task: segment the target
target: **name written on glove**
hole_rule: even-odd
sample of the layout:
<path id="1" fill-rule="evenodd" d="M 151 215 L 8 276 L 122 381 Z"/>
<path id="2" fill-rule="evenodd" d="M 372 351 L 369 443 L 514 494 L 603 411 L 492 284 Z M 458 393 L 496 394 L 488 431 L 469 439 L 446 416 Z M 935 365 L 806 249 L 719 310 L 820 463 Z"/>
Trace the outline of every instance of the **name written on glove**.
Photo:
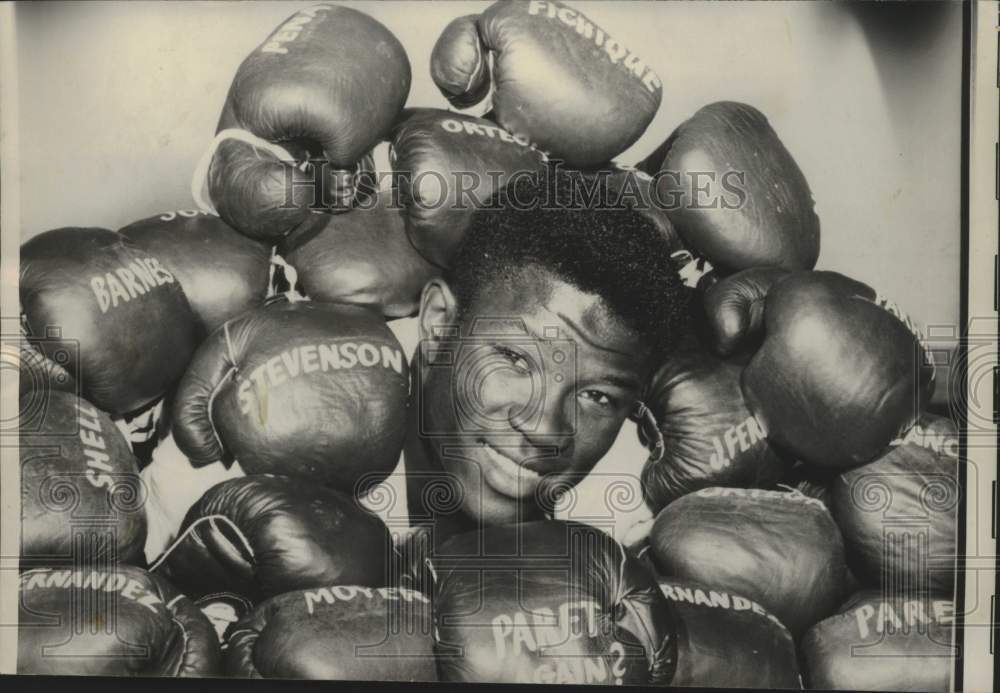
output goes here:
<path id="1" fill-rule="evenodd" d="M 929 600 L 916 599 L 900 602 L 882 601 L 864 604 L 856 608 L 854 612 L 859 638 L 866 639 L 873 634 L 881 635 L 887 632 L 895 632 L 917 630 L 933 623 L 944 625 L 952 624 L 954 620 L 953 613 L 953 602 L 946 600 Z"/>
<path id="2" fill-rule="evenodd" d="M 602 610 L 596 602 L 584 600 L 563 603 L 554 611 L 544 608 L 533 608 L 528 615 L 523 611 L 496 615 L 491 622 L 496 657 L 502 661 L 509 657 L 521 657 L 527 653 L 540 657 L 539 663 L 531 669 L 519 669 L 519 683 L 579 684 L 610 683 L 620 684 L 627 671 L 622 664 L 626 651 L 621 643 L 613 642 L 608 649 L 608 654 L 616 658 L 609 667 L 606 655 L 583 656 L 577 652 L 562 658 L 556 650 L 575 640 L 599 637 L 608 626 L 602 622 Z"/>
<path id="3" fill-rule="evenodd" d="M 709 464 L 712 470 L 720 471 L 731 465 L 737 453 L 746 453 L 754 446 L 766 440 L 766 434 L 757 419 L 751 415 L 744 420 L 726 429 L 722 436 L 713 436 L 711 440 L 715 451 L 710 455 Z"/>
<path id="4" fill-rule="evenodd" d="M 516 135 L 508 132 L 502 128 L 484 123 L 479 123 L 471 121 L 461 121 L 451 118 L 440 121 L 440 127 L 447 132 L 454 134 L 460 133 L 500 140 L 507 143 L 517 144 L 523 147 L 534 149 L 534 147 L 527 138 L 522 135 Z"/>
<path id="5" fill-rule="evenodd" d="M 294 42 L 301 32 L 304 26 L 313 21 L 320 13 L 332 9 L 330 5 L 318 5 L 306 8 L 297 13 L 277 29 L 269 38 L 260 49 L 260 53 L 273 53 L 285 55 L 289 52 L 285 44 Z"/>
<path id="6" fill-rule="evenodd" d="M 661 583 L 660 588 L 666 598 L 674 602 L 741 612 L 748 611 L 768 619 L 786 631 L 784 624 L 757 602 L 740 596 L 717 590 L 706 590 L 696 587 L 691 587 Z"/>
<path id="7" fill-rule="evenodd" d="M 622 44 L 590 21 L 582 14 L 571 8 L 558 3 L 545 0 L 532 0 L 527 8 L 530 16 L 543 16 L 549 19 L 560 21 L 575 30 L 577 34 L 592 41 L 614 65 L 622 64 L 628 72 L 641 82 L 649 92 L 655 93 L 663 87 L 659 76 L 637 56 Z"/>
<path id="8" fill-rule="evenodd" d="M 903 437 L 894 440 L 889 444 L 893 447 L 909 445 L 917 445 L 938 454 L 943 454 L 949 457 L 958 459 L 959 455 L 959 441 L 956 435 L 944 432 L 936 431 L 929 427 L 925 427 L 918 423 L 912 426 Z"/>
<path id="9" fill-rule="evenodd" d="M 110 489 L 114 486 L 115 482 L 112 476 L 114 470 L 110 463 L 112 458 L 106 451 L 108 446 L 103 435 L 98 410 L 85 401 L 78 399 L 75 405 L 78 412 L 79 436 L 83 446 L 83 451 L 88 469 L 85 473 L 85 477 L 90 484 L 96 488 L 106 487 Z"/>
<path id="10" fill-rule="evenodd" d="M 416 602 L 426 604 L 430 604 L 430 599 L 420 592 L 405 588 L 394 588 L 388 587 L 376 588 L 348 585 L 337 585 L 313 590 L 307 590 L 303 595 L 307 613 L 313 615 L 318 605 L 332 605 L 339 601 L 342 602 L 351 601 L 358 598 L 371 599 L 378 597 L 388 602 Z"/>
<path id="11" fill-rule="evenodd" d="M 135 259 L 126 266 L 90 278 L 90 286 L 96 298 L 102 314 L 113 308 L 117 308 L 120 303 L 126 303 L 153 290 L 159 286 L 176 283 L 175 277 L 154 258 Z"/>
<path id="12" fill-rule="evenodd" d="M 26 572 L 22 577 L 20 589 L 22 593 L 36 589 L 53 589 L 51 588 L 116 592 L 125 598 L 147 608 L 155 614 L 161 615 L 163 611 L 159 608 L 164 602 L 159 596 L 144 588 L 140 582 L 122 573 L 95 571 L 48 570 Z"/>
<path id="13" fill-rule="evenodd" d="M 394 371 L 402 376 L 404 372 L 404 361 L 402 351 L 384 344 L 365 342 L 344 341 L 325 344 L 313 344 L 298 346 L 281 352 L 254 369 L 240 384 L 238 392 L 241 412 L 247 417 L 256 412 L 254 392 L 261 394 L 308 374 L 362 368 L 382 368 Z"/>

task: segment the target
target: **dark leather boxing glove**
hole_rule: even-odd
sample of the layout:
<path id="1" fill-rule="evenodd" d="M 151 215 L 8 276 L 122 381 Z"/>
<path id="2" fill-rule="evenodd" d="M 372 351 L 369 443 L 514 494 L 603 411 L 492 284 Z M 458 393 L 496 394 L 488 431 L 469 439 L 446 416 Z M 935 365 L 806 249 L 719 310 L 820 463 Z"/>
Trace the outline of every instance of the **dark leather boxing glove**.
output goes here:
<path id="1" fill-rule="evenodd" d="M 207 172 L 209 195 L 222 219 L 241 232 L 255 238 L 276 239 L 304 221 L 312 209 L 347 208 L 355 196 L 363 160 L 388 131 L 407 99 L 411 78 L 410 64 L 401 44 L 385 26 L 362 12 L 341 5 L 317 4 L 294 13 L 242 62 L 231 84 L 213 143 L 195 174 L 192 185 L 196 200 L 201 200 L 201 189 Z"/>
<path id="2" fill-rule="evenodd" d="M 843 533 L 848 559 L 858 576 L 868 587 L 880 587 L 886 579 L 892 584 L 903 583 L 913 588 L 951 594 L 954 588 L 957 550 L 958 504 L 960 497 L 958 432 L 954 421 L 925 413 L 904 436 L 892 442 L 888 452 L 871 463 L 843 472 L 832 484 L 832 511 Z"/>
<path id="3" fill-rule="evenodd" d="M 544 158 L 523 136 L 516 137 L 490 121 L 436 109 L 421 108 L 406 110 L 392 131 L 390 158 L 398 202 L 404 209 L 405 226 L 413 246 L 426 258 L 440 267 L 445 267 L 463 237 L 475 209 L 489 203 L 493 194 L 518 176 L 539 174 L 544 166 Z"/>
<path id="4" fill-rule="evenodd" d="M 308 480 L 266 475 L 253 475 L 222 482 L 212 487 L 188 510 L 177 539 L 155 563 L 153 570 L 163 570 L 166 577 L 188 595 L 196 598 L 230 590 L 255 602 L 286 591 L 329 584 L 385 585 L 388 581 L 388 563 L 393 549 L 388 530 L 379 518 L 361 507 L 354 499 Z"/>
<path id="5" fill-rule="evenodd" d="M 391 205 L 391 193 L 380 194 L 373 204 L 360 207 L 344 214 L 332 215 L 314 215 L 280 242 L 279 252 L 296 271 L 300 290 L 314 301 L 351 303 L 369 307 L 388 319 L 408 317 L 416 314 L 422 290 L 428 280 L 439 275 L 440 269 L 428 261 L 412 246 L 406 232 L 403 212 Z"/>
<path id="6" fill-rule="evenodd" d="M 52 565 L 54 561 L 72 560 L 76 563 L 124 562 L 142 564 L 147 525 L 144 509 L 147 491 L 140 479 L 138 466 L 127 441 L 109 417 L 90 403 L 72 394 L 56 391 L 49 393 L 39 421 L 33 426 L 19 428 L 19 446 L 21 489 L 21 559 L 23 565 Z"/>
<path id="7" fill-rule="evenodd" d="M 920 342 L 919 334 L 904 314 L 865 285 L 833 272 L 798 272 L 771 286 L 764 307 L 764 339 L 742 375 L 742 388 L 748 404 L 772 442 L 794 454 L 799 460 L 818 466 L 845 469 L 873 459 L 910 427 L 934 391 L 934 368 Z"/>
<path id="8" fill-rule="evenodd" d="M 433 594 L 433 577 L 427 559 L 432 556 L 436 548 L 442 541 L 441 536 L 431 529 L 432 525 L 424 524 L 413 527 L 411 531 L 399 538 L 395 545 L 398 570 L 398 577 L 396 581 L 402 586 L 416 590 L 429 595 Z"/>
<path id="9" fill-rule="evenodd" d="M 191 307 L 200 322 L 204 334 L 208 334 L 227 320 L 263 303 L 268 291 L 271 252 L 267 245 L 241 235 L 216 216 L 200 212 L 183 210 L 169 212 L 135 222 L 118 231 L 143 251 L 156 256 L 180 283 Z"/>
<path id="10" fill-rule="evenodd" d="M 0 358 L 4 368 L 18 369 L 18 397 L 27 397 L 37 403 L 19 411 L 21 419 L 20 426 L 25 426 L 25 419 L 44 411 L 44 402 L 50 391 L 58 391 L 73 393 L 78 392 L 78 384 L 69 372 L 71 368 L 75 370 L 79 367 L 70 362 L 78 361 L 79 356 L 76 350 L 57 352 L 56 359 L 46 357 L 28 341 L 26 329 L 19 337 L 4 341 L 0 348 Z"/>
<path id="11" fill-rule="evenodd" d="M 18 673 L 51 675 L 206 677 L 221 675 L 219 644 L 211 625 L 194 604 L 166 581 L 138 568 L 120 565 L 106 570 L 87 569 L 38 569 L 25 572 L 20 576 L 17 650 L 18 654 Z"/>
<path id="12" fill-rule="evenodd" d="M 433 648 L 433 621 L 429 598 L 419 592 L 395 587 L 376 588 L 339 584 L 291 592 L 269 599 L 235 627 L 225 659 L 226 674 L 240 677 L 339 680 L 435 681 L 437 677 Z"/>
<path id="13" fill-rule="evenodd" d="M 775 484 L 776 490 L 793 490 L 820 501 L 829 509 L 833 510 L 832 495 L 832 488 L 837 476 L 836 471 L 817 467 L 796 461 L 787 468 L 786 472 L 779 481 Z"/>
<path id="14" fill-rule="evenodd" d="M 660 588 L 673 607 L 677 625 L 677 667 L 672 683 L 675 688 L 688 686 L 739 689 L 798 689 L 801 685 L 793 637 L 786 627 L 760 604 L 742 596 L 711 588 L 699 583 L 670 578 L 659 578 Z"/>
<path id="15" fill-rule="evenodd" d="M 60 350 L 53 353 L 54 358 L 47 357 L 30 344 L 27 336 L 28 332 L 22 320 L 21 334 L 17 338 L 5 339 L 0 346 L 0 363 L 5 370 L 18 370 L 18 432 L 39 432 L 43 427 L 51 392 L 78 394 L 79 386 L 69 370 L 78 371 L 79 354 L 77 350 Z"/>
<path id="16" fill-rule="evenodd" d="M 444 681 L 596 684 L 629 683 L 670 683 L 676 650 L 671 609 L 650 574 L 613 539 L 595 527 L 552 520 L 483 528 L 479 531 L 456 535 L 442 544 L 428 560 L 435 578 L 434 603 L 438 626 L 437 651 L 439 672 Z"/>
<path id="17" fill-rule="evenodd" d="M 113 231 L 96 228 L 62 228 L 40 234 L 22 245 L 19 284 L 21 304 L 31 343 L 46 357 L 59 363 L 60 353 L 78 353 L 78 360 L 70 359 L 67 371 L 80 383 L 83 396 L 114 417 L 138 410 L 162 396 L 180 378 L 196 347 L 197 323 L 177 279 L 159 258 L 141 249 Z"/>
<path id="18" fill-rule="evenodd" d="M 402 448 L 409 386 L 408 365 L 400 345 L 379 315 L 365 308 L 343 304 L 311 302 L 290 303 L 278 300 L 248 312 L 226 323 L 203 343 L 178 387 L 172 429 L 178 446 L 196 466 L 236 459 L 247 474 L 274 473 L 306 477 L 316 484 L 328 484 L 350 494 L 376 483 L 394 470 Z"/>
<path id="19" fill-rule="evenodd" d="M 715 357 L 696 346 L 684 350 L 668 358 L 655 374 L 643 398 L 656 421 L 663 447 L 644 466 L 641 478 L 646 503 L 654 513 L 683 495 L 704 488 L 719 486 L 754 487 L 766 488 L 778 479 L 788 465 L 770 445 L 765 434 L 748 408 L 740 388 L 741 366 Z M 646 444 L 656 437 L 640 426 L 640 439 Z"/>
<path id="20" fill-rule="evenodd" d="M 527 137 L 550 155 L 575 167 L 605 163 L 624 151 L 642 135 L 657 112 L 662 98 L 662 83 L 654 71 L 622 43 L 606 33 L 581 12 L 554 0 L 533 0 L 529 2 L 497 2 L 481 14 L 457 18 L 447 26 L 435 44 L 431 58 L 431 75 L 442 93 L 459 109 L 481 103 L 493 85 L 492 112 L 496 121 L 510 132 Z"/>
<path id="21" fill-rule="evenodd" d="M 845 575 L 844 548 L 840 532 L 826 507 L 820 502 L 797 493 L 726 488 L 708 488 L 682 497 L 659 513 L 650 534 L 650 547 L 655 565 L 662 575 L 699 582 L 711 588 L 741 595 L 756 601 L 773 614 L 796 635 L 833 612 L 841 600 Z"/>
<path id="22" fill-rule="evenodd" d="M 820 250 L 820 222 L 814 211 L 812 194 L 804 175 L 763 114 L 750 105 L 733 102 L 717 102 L 704 107 L 679 126 L 661 146 L 637 166 L 655 178 L 660 197 L 667 201 L 668 214 L 687 245 L 718 268 L 733 271 L 760 266 L 774 266 L 797 270 L 814 268 Z"/>
<path id="23" fill-rule="evenodd" d="M 749 351 L 751 353 L 757 349 L 763 336 L 764 318 L 764 307 L 768 292 L 774 284 L 790 275 L 789 271 L 780 268 L 760 267 L 745 270 L 713 283 L 703 293 L 703 301 L 709 344 L 717 354 L 726 357 Z"/>
<path id="24" fill-rule="evenodd" d="M 951 599 L 926 595 L 886 598 L 876 591 L 862 591 L 855 595 L 834 615 L 815 625 L 799 644 L 806 688 L 842 690 L 897 691 L 925 691 L 942 692 L 952 690 L 950 679 L 956 656 L 953 605 Z"/>

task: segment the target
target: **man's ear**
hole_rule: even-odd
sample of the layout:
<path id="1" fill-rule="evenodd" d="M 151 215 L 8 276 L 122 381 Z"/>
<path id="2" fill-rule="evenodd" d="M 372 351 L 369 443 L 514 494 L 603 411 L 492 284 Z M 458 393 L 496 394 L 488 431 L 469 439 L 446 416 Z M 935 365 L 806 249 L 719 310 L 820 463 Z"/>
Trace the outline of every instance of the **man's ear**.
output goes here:
<path id="1" fill-rule="evenodd" d="M 420 335 L 421 340 L 439 339 L 446 337 L 457 337 L 458 322 L 457 318 L 458 306 L 454 295 L 446 281 L 439 277 L 428 281 L 422 292 L 418 318 Z"/>

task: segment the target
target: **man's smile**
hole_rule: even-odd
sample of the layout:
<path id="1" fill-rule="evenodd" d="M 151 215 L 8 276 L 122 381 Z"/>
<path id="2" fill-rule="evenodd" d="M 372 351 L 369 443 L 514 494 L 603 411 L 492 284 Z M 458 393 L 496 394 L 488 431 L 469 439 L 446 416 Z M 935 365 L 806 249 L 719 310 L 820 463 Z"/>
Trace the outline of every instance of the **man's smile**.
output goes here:
<path id="1" fill-rule="evenodd" d="M 503 452 L 486 441 L 481 439 L 479 446 L 484 453 L 477 456 L 482 466 L 482 473 L 489 486 L 499 493 L 512 498 L 524 498 L 532 495 L 543 477 L 540 473 L 525 466 L 523 462 L 516 459 L 510 455 L 513 451 L 510 447 L 506 448 L 507 452 Z"/>

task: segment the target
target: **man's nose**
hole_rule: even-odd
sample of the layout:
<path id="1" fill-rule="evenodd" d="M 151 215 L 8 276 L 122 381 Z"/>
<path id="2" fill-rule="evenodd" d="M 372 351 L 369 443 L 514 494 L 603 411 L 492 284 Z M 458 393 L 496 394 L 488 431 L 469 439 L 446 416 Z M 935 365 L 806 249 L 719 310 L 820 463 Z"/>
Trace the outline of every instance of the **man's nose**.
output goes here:
<path id="1" fill-rule="evenodd" d="M 556 445 L 565 446 L 567 437 L 574 433 L 574 422 L 575 404 L 564 388 L 546 380 L 539 380 L 532 391 L 530 400 L 525 399 L 526 392 L 518 392 L 520 396 L 509 409 L 509 420 L 513 428 L 523 434 L 531 444 L 537 447 Z"/>
<path id="2" fill-rule="evenodd" d="M 476 397 L 478 405 L 494 419 L 505 419 L 511 428 L 525 436 L 535 445 L 544 446 L 556 444 L 565 446 L 565 439 L 557 443 L 550 439 L 563 438 L 574 433 L 575 402 L 570 384 L 557 374 L 547 374 L 536 371 L 529 374 L 514 372 L 508 369 L 498 368 L 480 382 Z"/>

